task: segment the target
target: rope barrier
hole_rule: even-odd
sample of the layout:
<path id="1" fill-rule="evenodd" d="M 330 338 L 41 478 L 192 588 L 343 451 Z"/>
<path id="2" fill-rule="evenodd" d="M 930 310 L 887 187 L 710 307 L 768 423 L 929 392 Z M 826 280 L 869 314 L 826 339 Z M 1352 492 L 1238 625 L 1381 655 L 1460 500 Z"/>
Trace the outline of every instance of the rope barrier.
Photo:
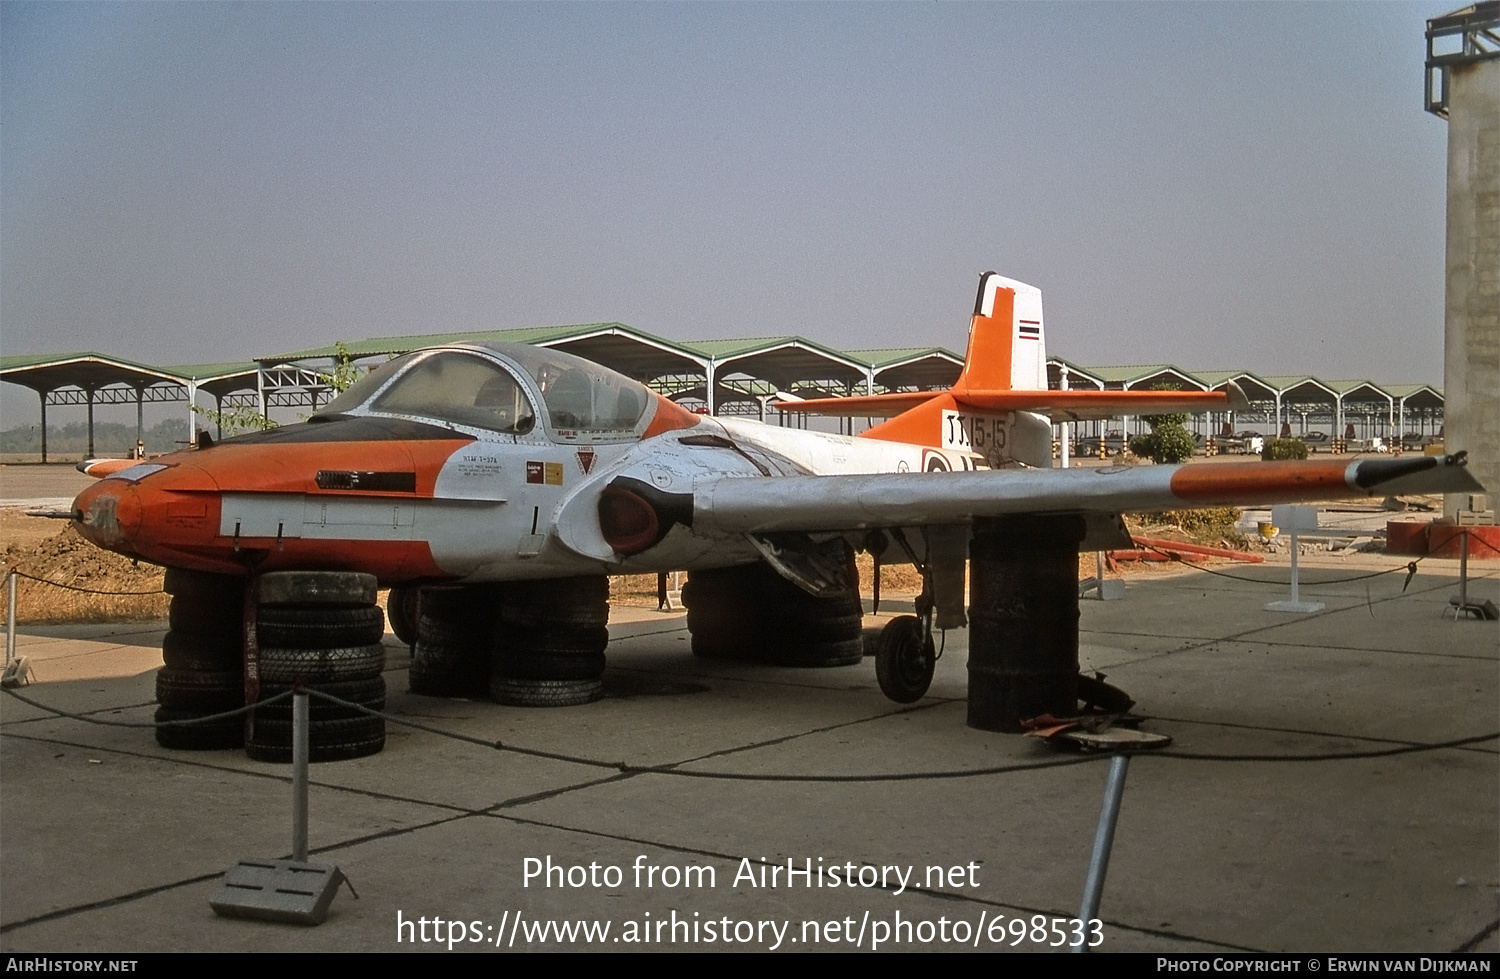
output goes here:
<path id="1" fill-rule="evenodd" d="M 26 697 L 9 688 L 0 688 L 5 693 L 33 707 L 58 716 L 103 726 L 143 729 L 152 729 L 160 727 L 188 727 L 243 715 L 256 708 L 270 705 L 290 698 L 296 691 L 289 690 L 253 704 L 227 711 L 183 720 L 142 722 L 110 721 L 66 711 L 43 704 Z"/>
<path id="2" fill-rule="evenodd" d="M 307 694 L 359 713 L 456 741 L 526 756 L 615 771 L 628 775 L 651 774 L 691 778 L 740 781 L 773 782 L 850 783 L 968 778 L 1070 766 L 1111 757 L 1111 753 L 1084 754 L 1046 761 L 996 766 L 980 769 L 861 775 L 812 775 L 758 774 L 685 770 L 675 766 L 639 766 L 516 746 L 464 735 L 387 714 L 309 687 Z M 1339 752 L 1310 755 L 1223 755 L 1156 750 L 1132 753 L 1191 761 L 1256 762 L 1270 763 L 1355 760 L 1440 750 L 1500 739 L 1499 732 L 1439 743 L 1414 745 L 1360 752 Z M 147 729 L 201 725 L 247 714 L 252 710 L 288 699 L 296 692 L 291 690 L 237 709 L 184 720 L 141 722 L 111 721 L 49 707 L 7 688 L 2 691 L 30 706 L 57 716 L 104 726 Z M 73 591 L 102 595 L 139 596 L 162 594 L 164 589 L 142 592 L 105 591 L 51 581 L 11 568 L 7 574 Z M 1151 545 L 1145 547 L 1202 572 L 1243 582 L 1279 586 L 1280 582 L 1227 574 L 1183 560 L 1179 554 Z M 1316 583 L 1324 585 L 1366 580 L 1405 570 L 1410 582 L 1424 556 L 1401 566 L 1351 577 Z M 1459 534 L 1495 548 L 1465 529 Z"/>
<path id="3" fill-rule="evenodd" d="M 1282 582 L 1251 578 L 1217 571 L 1183 559 L 1173 552 L 1149 545 L 1141 545 L 1187 567 L 1213 575 L 1247 583 L 1280 586 Z M 1403 571 L 1408 573 L 1408 585 L 1411 577 L 1416 574 L 1418 565 L 1432 555 L 1423 555 L 1403 565 L 1372 573 L 1343 578 L 1311 582 L 1309 584 L 1318 586 L 1354 582 Z M 1469 530 L 1464 528 L 1456 537 L 1462 537 L 1478 543 L 1500 554 L 1500 550 Z"/>
<path id="4" fill-rule="evenodd" d="M 1486 541 L 1483 537 L 1475 534 L 1470 530 L 1464 529 L 1456 536 L 1466 538 L 1472 543 L 1477 543 L 1500 555 L 1500 549 Z"/>
<path id="5" fill-rule="evenodd" d="M 164 588 L 158 588 L 153 591 L 136 591 L 130 592 L 93 589 L 53 581 L 35 576 L 13 568 L 4 573 L 8 576 L 13 573 L 16 577 L 73 591 L 101 595 L 124 596 L 150 596 L 164 593 Z"/>
<path id="6" fill-rule="evenodd" d="M 455 733 L 387 714 L 309 687 L 307 693 L 324 701 L 397 724 L 456 741 L 527 756 L 614 771 L 627 775 L 657 775 L 711 780 L 790 783 L 862 783 L 961 779 L 1073 766 L 1113 758 L 1113 752 L 1084 753 L 1043 761 L 994 766 L 978 769 L 855 775 L 806 774 L 764 774 L 686 770 L 673 766 L 634 765 L 517 746 Z M 1134 755 L 1190 761 L 1285 763 L 1361 760 L 1445 750 L 1500 739 L 1499 731 L 1449 741 L 1352 752 L 1333 752 L 1305 755 L 1209 754 L 1156 749 L 1130 752 Z M 101 725 L 132 728 L 183 727 L 229 718 L 292 697 L 295 691 L 286 691 L 271 698 L 231 711 L 189 720 L 147 723 L 107 721 L 53 708 L 23 696 L 8 688 L 2 692 L 54 715 Z"/>
<path id="7" fill-rule="evenodd" d="M 1308 582 L 1312 585 L 1324 585 L 1344 583 L 1369 579 L 1405 570 L 1410 575 L 1415 575 L 1418 565 L 1426 556 L 1408 562 L 1407 564 L 1372 573 L 1345 578 L 1314 582 Z M 1217 571 L 1192 562 L 1173 557 L 1172 559 L 1190 568 L 1221 577 L 1248 583 L 1276 586 L 1281 586 L 1285 582 L 1250 578 Z M 1148 546 L 1152 550 L 1172 558 L 1172 552 Z"/>

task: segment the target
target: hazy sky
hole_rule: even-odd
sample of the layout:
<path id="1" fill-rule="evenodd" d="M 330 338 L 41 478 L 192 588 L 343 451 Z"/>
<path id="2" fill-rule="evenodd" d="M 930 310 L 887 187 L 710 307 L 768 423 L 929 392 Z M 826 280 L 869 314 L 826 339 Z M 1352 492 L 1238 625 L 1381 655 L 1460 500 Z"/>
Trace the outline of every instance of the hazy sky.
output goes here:
<path id="1" fill-rule="evenodd" d="M 962 351 L 978 273 L 992 268 L 1043 289 L 1050 352 L 1086 364 L 1155 363 L 1441 384 L 1446 123 L 1421 111 L 1425 21 L 1458 3 L 528 4 L 0 3 L 0 343 L 8 354 L 93 349 L 160 364 L 232 360 L 365 336 L 617 320 L 675 339 L 798 333 L 841 348 L 940 345 Z M 32 394 L 4 384 L 9 408 L 35 412 Z"/>

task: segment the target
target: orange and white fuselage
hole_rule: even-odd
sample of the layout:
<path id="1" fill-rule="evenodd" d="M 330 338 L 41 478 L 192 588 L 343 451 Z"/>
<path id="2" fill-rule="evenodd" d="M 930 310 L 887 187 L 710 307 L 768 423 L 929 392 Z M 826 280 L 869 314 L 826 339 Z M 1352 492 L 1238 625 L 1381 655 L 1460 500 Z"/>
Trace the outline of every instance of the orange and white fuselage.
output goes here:
<path id="1" fill-rule="evenodd" d="M 464 344 L 414 352 L 380 367 L 304 423 L 235 438 L 116 469 L 76 498 L 72 516 L 81 534 L 103 547 L 166 566 L 239 575 L 286 569 L 355 570 L 374 574 L 384 583 L 506 580 L 707 568 L 750 562 L 764 553 L 767 534 L 852 535 L 874 528 L 952 525 L 999 514 L 1073 512 L 1094 515 L 1181 507 L 1314 501 L 1406 492 L 1475 492 L 1477 484 L 1453 458 L 1051 469 L 1051 423 L 1072 418 L 1229 407 L 1235 393 L 1048 391 L 1040 292 L 990 272 L 981 278 L 964 373 L 952 390 L 786 403 L 782 409 L 895 417 L 857 438 L 696 415 L 613 371 L 560 352 L 516 345 Z"/>

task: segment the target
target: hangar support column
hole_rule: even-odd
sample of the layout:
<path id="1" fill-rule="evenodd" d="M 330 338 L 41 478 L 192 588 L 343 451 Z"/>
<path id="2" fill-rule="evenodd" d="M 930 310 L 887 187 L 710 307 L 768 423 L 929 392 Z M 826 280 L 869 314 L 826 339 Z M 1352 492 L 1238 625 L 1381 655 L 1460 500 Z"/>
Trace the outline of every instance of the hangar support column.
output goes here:
<path id="1" fill-rule="evenodd" d="M 1492 495 L 1500 494 L 1500 3 L 1489 0 L 1428 21 L 1427 110 L 1448 120 L 1444 408 L 1447 451 L 1468 451 L 1470 470 Z M 1445 498 L 1444 513 L 1450 517 L 1468 505 L 1465 496 L 1452 493 Z"/>

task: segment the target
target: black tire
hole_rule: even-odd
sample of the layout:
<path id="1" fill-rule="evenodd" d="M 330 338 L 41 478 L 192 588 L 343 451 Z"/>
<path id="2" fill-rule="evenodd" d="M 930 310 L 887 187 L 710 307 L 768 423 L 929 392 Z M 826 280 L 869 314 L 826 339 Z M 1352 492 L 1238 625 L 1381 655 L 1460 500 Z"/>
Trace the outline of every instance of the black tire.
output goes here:
<path id="1" fill-rule="evenodd" d="M 686 618 L 689 631 L 695 634 L 702 633 L 751 634 L 758 633 L 760 624 L 752 614 L 750 609 L 713 605 L 706 607 L 700 606 L 688 609 Z"/>
<path id="2" fill-rule="evenodd" d="M 568 654 L 540 653 L 525 651 L 508 651 L 495 657 L 491 677 L 532 680 L 585 680 L 596 679 L 602 675 L 606 662 L 603 652 Z"/>
<path id="3" fill-rule="evenodd" d="M 333 703 L 319 698 L 315 693 L 325 693 L 372 710 L 384 710 L 387 688 L 383 676 L 370 679 L 338 682 L 312 685 L 309 697 L 310 716 L 313 721 L 363 717 L 370 716 L 355 708 Z M 293 712 L 293 698 L 288 698 L 256 709 L 257 718 L 291 721 Z M 261 687 L 261 700 L 267 700 L 291 690 L 291 685 L 266 684 Z"/>
<path id="4" fill-rule="evenodd" d="M 349 719 L 313 721 L 309 724 L 309 761 L 316 762 L 343 760 L 375 754 L 384 748 L 385 728 L 383 719 L 362 717 Z M 245 741 L 246 754 L 253 760 L 280 763 L 290 762 L 292 758 L 292 724 L 290 720 L 265 720 L 256 718 L 251 737 Z"/>
<path id="5" fill-rule="evenodd" d="M 241 640 L 237 632 L 232 635 L 208 636 L 180 633 L 172 629 L 164 635 L 162 651 L 166 667 L 173 670 L 204 672 L 217 672 L 240 671 L 242 662 Z"/>
<path id="6" fill-rule="evenodd" d="M 763 575 L 764 564 L 733 567 L 690 572 L 682 591 L 682 601 L 687 610 L 687 624 L 690 632 L 692 653 L 697 657 L 724 662 L 754 662 L 763 660 L 762 623 L 756 614 L 756 585 Z"/>
<path id="7" fill-rule="evenodd" d="M 304 649 L 277 647 L 261 648 L 259 658 L 259 675 L 262 683 L 287 685 L 302 682 L 314 684 L 372 678 L 380 675 L 384 668 L 384 647 L 377 643 L 363 646 L 319 649 Z"/>
<path id="8" fill-rule="evenodd" d="M 490 667 L 490 657 L 487 651 L 469 646 L 455 646 L 418 641 L 408 672 L 408 688 L 411 693 L 428 696 L 449 697 L 482 698 L 488 695 Z"/>
<path id="9" fill-rule="evenodd" d="M 214 574 L 167 567 L 164 574 L 163 591 L 175 597 L 206 601 L 217 604 L 242 602 L 246 579 L 238 576 Z"/>
<path id="10" fill-rule="evenodd" d="M 409 671 L 409 691 L 419 695 L 483 699 L 488 696 L 491 661 L 492 634 L 502 592 L 498 585 L 479 585 L 424 588 L 422 592 L 416 642 Z"/>
<path id="11" fill-rule="evenodd" d="M 286 571 L 268 573 L 257 579 L 257 599 L 260 605 L 325 606 L 374 606 L 378 596 L 378 583 L 375 576 L 356 572 L 324 571 Z"/>
<path id="12" fill-rule="evenodd" d="M 257 625 L 259 643 L 263 646 L 311 649 L 348 646 L 362 646 L 379 643 L 385 632 L 384 615 L 378 607 L 341 608 L 315 607 L 265 606 L 259 610 Z"/>
<path id="13" fill-rule="evenodd" d="M 383 732 L 378 736 L 350 743 L 316 745 L 309 748 L 309 761 L 316 763 L 350 760 L 376 754 L 382 751 L 385 745 L 385 736 Z M 246 741 L 244 745 L 246 755 L 252 760 L 270 763 L 287 764 L 292 761 L 292 746 L 273 746 Z"/>
<path id="14" fill-rule="evenodd" d="M 349 743 L 364 740 L 384 732 L 384 719 L 375 717 L 362 716 L 353 718 L 330 719 L 309 722 L 309 737 L 312 745 Z M 291 746 L 293 722 L 289 719 L 264 718 L 258 710 L 254 721 L 251 740 L 262 746 Z"/>
<path id="15" fill-rule="evenodd" d="M 599 679 L 585 680 L 527 680 L 502 677 L 492 677 L 490 683 L 490 696 L 498 703 L 512 706 L 535 707 L 553 707 L 576 706 L 596 701 L 603 696 L 603 684 Z"/>
<path id="16" fill-rule="evenodd" d="M 692 571 L 683 587 L 682 594 L 684 605 L 690 607 L 696 604 L 743 598 L 748 591 L 754 590 L 757 584 L 770 569 L 762 563 L 731 567 Z"/>
<path id="17" fill-rule="evenodd" d="M 443 621 L 454 620 L 480 620 L 488 622 L 494 618 L 502 600 L 501 586 L 491 584 L 462 586 L 438 586 L 421 589 L 421 618 Z"/>
<path id="18" fill-rule="evenodd" d="M 169 607 L 169 628 L 179 634 L 212 637 L 232 636 L 238 644 L 243 617 L 243 603 L 238 599 L 220 602 L 185 596 L 172 598 Z"/>
<path id="19" fill-rule="evenodd" d="M 890 699 L 898 703 L 912 703 L 922 698 L 929 689 L 935 669 L 935 657 L 931 637 L 924 632 L 916 616 L 904 615 L 893 619 L 883 628 L 877 641 L 876 662 L 877 679 L 881 690 Z"/>
<path id="20" fill-rule="evenodd" d="M 243 678 L 239 672 L 205 672 L 162 668 L 157 673 L 155 687 L 158 705 L 172 710 L 211 713 L 235 709 L 244 705 Z"/>
<path id="21" fill-rule="evenodd" d="M 844 641 L 861 636 L 863 627 L 863 614 L 840 614 L 838 615 L 802 617 L 781 621 L 777 626 L 777 632 L 814 642 Z"/>
<path id="22" fill-rule="evenodd" d="M 752 637 L 699 632 L 691 635 L 691 650 L 694 656 L 704 659 L 723 662 L 759 662 L 763 660 L 761 643 Z"/>
<path id="23" fill-rule="evenodd" d="M 526 629 L 547 630 L 585 630 L 606 628 L 610 609 L 608 605 L 609 588 L 607 576 L 585 576 L 579 577 L 509 583 L 500 602 L 500 620 L 508 626 Z"/>
<path id="24" fill-rule="evenodd" d="M 498 653 L 524 653 L 559 656 L 603 654 L 608 642 L 608 631 L 604 628 L 580 629 L 552 629 L 530 630 L 511 627 L 501 624 L 494 629 L 492 648 Z"/>
<path id="25" fill-rule="evenodd" d="M 1080 674 L 1077 683 L 1077 694 L 1086 712 L 1096 710 L 1106 713 L 1126 713 L 1137 703 L 1122 690 L 1110 684 L 1104 682 L 1102 678 Z"/>
<path id="26" fill-rule="evenodd" d="M 418 589 L 414 586 L 396 586 L 389 590 L 386 607 L 387 617 L 391 630 L 404 645 L 411 646 L 416 640 L 417 628 Z"/>
<path id="27" fill-rule="evenodd" d="M 743 663 L 764 662 L 763 645 L 757 637 L 751 634 L 738 634 L 702 631 L 690 634 L 691 651 L 695 657 L 718 662 Z"/>
<path id="28" fill-rule="evenodd" d="M 237 716 L 201 724 L 155 728 L 155 736 L 158 744 L 166 748 L 176 750 L 216 750 L 241 748 L 244 743 L 244 716 Z M 169 721 L 191 721 L 207 715 L 205 713 L 160 707 L 155 713 L 154 720 L 158 723 Z"/>
<path id="29" fill-rule="evenodd" d="M 694 655 L 710 659 L 804 667 L 828 667 L 852 665 L 863 660 L 862 624 L 864 611 L 854 596 L 827 598 L 813 597 L 763 563 L 692 573 L 682 592 Z"/>
<path id="30" fill-rule="evenodd" d="M 851 639 L 821 642 L 806 642 L 794 644 L 779 643 L 766 646 L 768 658 L 763 661 L 777 665 L 804 668 L 829 668 L 855 665 L 863 661 L 863 638 L 857 635 Z"/>

